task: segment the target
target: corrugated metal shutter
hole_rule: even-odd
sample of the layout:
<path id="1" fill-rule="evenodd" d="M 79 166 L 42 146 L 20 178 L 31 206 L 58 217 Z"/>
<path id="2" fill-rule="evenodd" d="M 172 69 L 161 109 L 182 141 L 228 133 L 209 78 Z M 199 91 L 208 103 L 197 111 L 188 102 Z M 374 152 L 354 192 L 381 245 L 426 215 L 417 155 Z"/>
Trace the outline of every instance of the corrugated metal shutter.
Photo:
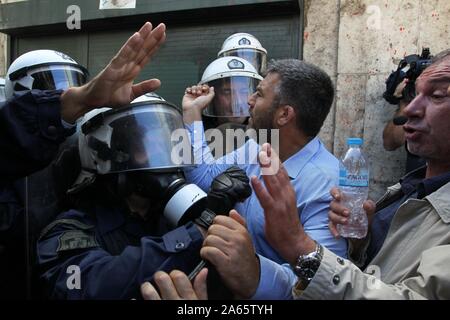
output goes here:
<path id="1" fill-rule="evenodd" d="M 140 79 L 155 77 L 162 81 L 162 88 L 157 92 L 167 100 L 179 105 L 186 86 L 197 83 L 207 65 L 216 58 L 223 42 L 230 34 L 237 32 L 247 32 L 256 36 L 268 51 L 269 58 L 299 57 L 299 27 L 298 16 L 289 16 L 256 18 L 251 20 L 191 25 L 168 25 L 167 41 L 147 67 L 142 72 Z M 130 30 L 103 32 L 94 32 L 72 36 L 44 36 L 29 38 L 17 37 L 17 54 L 19 55 L 30 50 L 39 49 L 55 49 L 66 53 L 88 68 L 91 74 L 94 75 L 101 70 L 123 43 L 135 30 Z"/>

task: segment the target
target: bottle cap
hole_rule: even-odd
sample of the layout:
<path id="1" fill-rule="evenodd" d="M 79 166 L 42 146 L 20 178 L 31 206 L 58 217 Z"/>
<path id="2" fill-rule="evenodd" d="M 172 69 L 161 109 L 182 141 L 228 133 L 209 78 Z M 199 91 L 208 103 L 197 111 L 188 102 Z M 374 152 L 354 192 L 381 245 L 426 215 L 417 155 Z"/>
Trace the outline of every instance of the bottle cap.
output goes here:
<path id="1" fill-rule="evenodd" d="M 363 139 L 359 138 L 348 138 L 347 140 L 347 144 L 350 145 L 362 145 L 363 143 Z"/>

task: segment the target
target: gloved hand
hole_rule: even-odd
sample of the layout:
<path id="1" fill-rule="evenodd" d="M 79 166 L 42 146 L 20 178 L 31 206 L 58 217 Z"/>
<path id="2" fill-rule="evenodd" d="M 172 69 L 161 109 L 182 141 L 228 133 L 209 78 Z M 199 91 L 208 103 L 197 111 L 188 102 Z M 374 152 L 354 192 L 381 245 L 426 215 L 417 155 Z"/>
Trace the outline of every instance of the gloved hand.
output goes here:
<path id="1" fill-rule="evenodd" d="M 214 179 L 210 187 L 207 198 L 207 207 L 216 214 L 221 214 L 228 215 L 229 211 L 234 208 L 237 202 L 241 202 L 248 198 L 251 194 L 252 190 L 249 183 L 249 179 L 243 170 L 235 166 L 229 168 Z"/>

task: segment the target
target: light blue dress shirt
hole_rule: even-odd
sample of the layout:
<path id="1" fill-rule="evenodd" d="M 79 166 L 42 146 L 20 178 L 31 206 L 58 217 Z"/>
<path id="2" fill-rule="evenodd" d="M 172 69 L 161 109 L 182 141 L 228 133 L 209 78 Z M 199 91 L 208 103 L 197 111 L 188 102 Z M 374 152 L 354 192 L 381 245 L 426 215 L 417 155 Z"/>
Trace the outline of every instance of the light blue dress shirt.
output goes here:
<path id="1" fill-rule="evenodd" d="M 306 233 L 313 239 L 339 256 L 346 257 L 347 253 L 347 244 L 345 239 L 334 239 L 328 227 L 328 213 L 331 200 L 330 189 L 338 184 L 339 162 L 324 146 L 318 138 L 314 138 L 303 148 L 283 163 L 296 193 L 299 217 Z M 266 242 L 264 231 L 264 212 L 255 194 L 254 192 L 245 202 L 237 204 L 235 208 L 246 220 L 248 230 L 251 235 L 257 254 L 260 255 L 261 277 L 255 299 L 290 299 L 292 286 L 296 282 L 296 278 L 284 259 Z M 252 139 L 248 140 L 242 147 L 215 161 L 207 145 L 202 122 L 195 122 L 185 126 L 190 134 L 196 166 L 185 170 L 185 174 L 188 181 L 197 185 L 207 192 L 214 177 L 233 165 L 237 165 L 245 171 L 249 177 L 256 176 L 262 181 L 257 157 L 260 146 Z"/>

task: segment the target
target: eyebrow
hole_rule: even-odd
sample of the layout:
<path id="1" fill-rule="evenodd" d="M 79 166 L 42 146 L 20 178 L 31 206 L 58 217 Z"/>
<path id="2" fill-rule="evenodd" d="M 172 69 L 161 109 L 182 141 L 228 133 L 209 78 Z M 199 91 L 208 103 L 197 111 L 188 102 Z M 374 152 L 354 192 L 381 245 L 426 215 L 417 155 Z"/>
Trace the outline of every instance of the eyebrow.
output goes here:
<path id="1" fill-rule="evenodd" d="M 450 83 L 450 74 L 446 77 L 431 79 L 430 78 L 430 82 L 434 84 L 438 84 L 443 83 L 441 84 Z"/>

